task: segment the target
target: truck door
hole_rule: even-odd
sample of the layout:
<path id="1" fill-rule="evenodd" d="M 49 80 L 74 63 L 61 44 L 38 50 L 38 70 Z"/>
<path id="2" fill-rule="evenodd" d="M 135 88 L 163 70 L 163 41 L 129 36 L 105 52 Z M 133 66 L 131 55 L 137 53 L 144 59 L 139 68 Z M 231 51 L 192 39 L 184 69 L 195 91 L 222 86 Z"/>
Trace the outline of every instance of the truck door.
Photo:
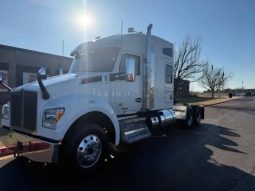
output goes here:
<path id="1" fill-rule="evenodd" d="M 120 71 L 119 80 L 116 81 L 116 97 L 115 102 L 116 100 L 116 106 L 120 114 L 125 114 L 137 112 L 141 110 L 143 100 L 142 99 L 143 90 L 142 86 L 141 65 L 141 56 L 129 53 L 126 53 L 122 55 L 122 56 L 119 69 Z M 128 65 L 128 63 L 133 63 L 131 62 L 135 63 L 135 75 L 133 80 L 129 82 L 126 78 L 125 80 L 125 75 Z"/>

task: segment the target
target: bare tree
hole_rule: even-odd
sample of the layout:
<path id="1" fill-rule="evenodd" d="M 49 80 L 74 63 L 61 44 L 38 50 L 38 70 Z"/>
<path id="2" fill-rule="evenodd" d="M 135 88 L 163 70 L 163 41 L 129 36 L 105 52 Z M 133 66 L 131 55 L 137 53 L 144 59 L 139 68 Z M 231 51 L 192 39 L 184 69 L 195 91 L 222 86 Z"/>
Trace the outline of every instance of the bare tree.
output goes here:
<path id="1" fill-rule="evenodd" d="M 176 96 L 176 92 L 179 85 L 180 79 L 191 79 L 192 81 L 196 81 L 200 79 L 201 78 L 197 76 L 197 74 L 202 72 L 203 70 L 203 63 L 198 59 L 200 59 L 201 45 L 201 38 L 196 37 L 196 38 L 190 37 L 192 36 L 187 36 L 180 45 L 175 57 L 175 79 L 176 81 L 175 86 L 176 86 L 175 90 L 175 94 Z"/>
<path id="2" fill-rule="evenodd" d="M 202 73 L 202 76 L 200 80 L 201 85 L 205 88 L 210 90 L 211 92 L 211 97 L 214 98 L 214 94 L 217 89 L 219 89 L 223 88 L 227 81 L 232 78 L 233 75 L 229 73 L 224 72 L 224 69 L 214 67 L 212 63 L 211 65 L 207 60 L 204 69 Z"/>

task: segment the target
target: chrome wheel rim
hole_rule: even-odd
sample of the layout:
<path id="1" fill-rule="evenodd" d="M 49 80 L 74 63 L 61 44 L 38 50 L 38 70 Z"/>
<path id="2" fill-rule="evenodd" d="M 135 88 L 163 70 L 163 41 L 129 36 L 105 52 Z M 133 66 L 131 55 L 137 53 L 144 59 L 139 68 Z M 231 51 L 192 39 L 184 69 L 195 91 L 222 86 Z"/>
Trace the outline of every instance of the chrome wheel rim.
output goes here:
<path id="1" fill-rule="evenodd" d="M 79 165 L 84 168 L 88 168 L 93 166 L 96 164 L 100 157 L 102 152 L 102 145 L 101 141 L 97 135 L 96 135 L 90 134 L 92 135 L 87 135 L 80 143 L 77 149 L 77 160 Z"/>

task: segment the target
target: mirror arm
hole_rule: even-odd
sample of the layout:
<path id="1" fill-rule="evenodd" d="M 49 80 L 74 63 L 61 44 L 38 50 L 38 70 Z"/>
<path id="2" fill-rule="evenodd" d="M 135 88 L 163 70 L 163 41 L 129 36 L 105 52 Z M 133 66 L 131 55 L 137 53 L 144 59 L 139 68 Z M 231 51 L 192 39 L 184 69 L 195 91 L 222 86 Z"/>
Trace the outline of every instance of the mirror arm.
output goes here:
<path id="1" fill-rule="evenodd" d="M 50 96 L 47 90 L 42 82 L 42 79 L 46 79 L 47 77 L 47 72 L 45 68 L 42 68 L 38 71 L 37 76 L 37 80 L 42 93 L 42 98 L 46 100 L 49 99 Z"/>
<path id="2" fill-rule="evenodd" d="M 13 89 L 4 83 L 2 82 L 4 81 L 0 81 L 0 84 L 6 88 L 6 90 L 7 88 L 9 92 Z"/>
<path id="3" fill-rule="evenodd" d="M 48 97 L 50 97 L 48 92 L 42 82 L 41 78 L 39 77 L 37 77 L 37 80 L 41 90 L 42 94 L 42 98 L 46 100 L 50 98 Z"/>

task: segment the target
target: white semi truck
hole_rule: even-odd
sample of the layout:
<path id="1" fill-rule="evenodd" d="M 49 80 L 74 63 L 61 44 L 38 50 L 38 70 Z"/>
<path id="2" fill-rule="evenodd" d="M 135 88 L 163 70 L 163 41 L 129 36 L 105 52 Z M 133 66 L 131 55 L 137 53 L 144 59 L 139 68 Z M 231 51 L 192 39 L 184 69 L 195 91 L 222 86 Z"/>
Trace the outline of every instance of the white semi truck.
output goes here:
<path id="1" fill-rule="evenodd" d="M 148 25 L 147 33 L 132 33 L 101 38 L 81 44 L 70 53 L 74 58 L 69 73 L 48 78 L 46 69 L 38 70 L 37 82 L 30 83 L 10 90 L 10 101 L 2 107 L 2 126 L 10 133 L 0 141 L 9 148 L 13 148 L 15 155 L 22 155 L 34 161 L 49 162 L 62 162 L 68 166 L 83 171 L 92 171 L 101 165 L 106 154 L 124 144 L 130 144 L 151 137 L 155 133 L 171 127 L 177 120 L 188 126 L 199 125 L 204 116 L 204 108 L 199 106 L 174 106 L 174 65 L 173 44 L 161 38 L 151 35 L 152 25 Z"/>

